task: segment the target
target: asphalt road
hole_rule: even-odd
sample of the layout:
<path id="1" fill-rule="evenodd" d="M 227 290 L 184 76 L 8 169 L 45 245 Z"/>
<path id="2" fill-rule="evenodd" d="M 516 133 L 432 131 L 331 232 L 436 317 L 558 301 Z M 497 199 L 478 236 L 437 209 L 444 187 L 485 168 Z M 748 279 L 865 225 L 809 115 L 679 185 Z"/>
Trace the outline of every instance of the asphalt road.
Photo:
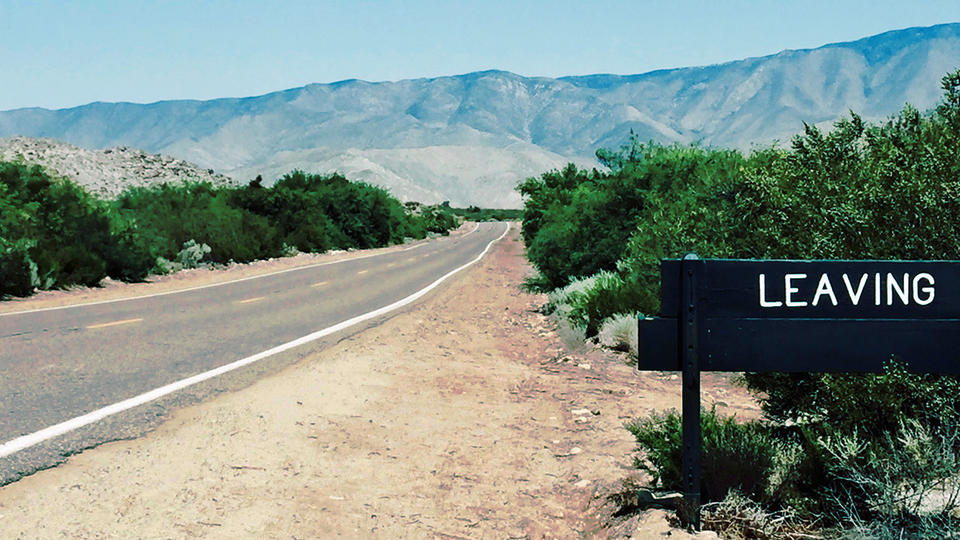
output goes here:
<path id="1" fill-rule="evenodd" d="M 259 353 L 393 303 L 423 289 L 451 271 L 473 260 L 508 227 L 503 223 L 481 223 L 475 232 L 455 238 L 442 238 L 397 251 L 172 294 L 68 308 L 0 315 L 0 445 L 149 391 Z M 315 350 L 378 322 L 376 318 L 318 340 L 272 356 L 249 366 L 4 456 L 0 455 L 0 485 L 62 461 L 68 455 L 110 440 L 136 437 L 152 427 L 173 408 L 198 401 L 214 393 L 245 386 L 265 372 L 273 371 Z"/>

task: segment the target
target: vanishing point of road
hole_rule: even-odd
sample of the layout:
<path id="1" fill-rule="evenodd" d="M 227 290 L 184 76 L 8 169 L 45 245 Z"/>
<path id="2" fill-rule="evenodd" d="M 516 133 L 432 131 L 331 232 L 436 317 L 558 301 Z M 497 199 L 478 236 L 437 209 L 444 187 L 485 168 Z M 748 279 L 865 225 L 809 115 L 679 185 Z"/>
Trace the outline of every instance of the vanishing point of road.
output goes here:
<path id="1" fill-rule="evenodd" d="M 506 233 L 508 223 L 480 223 L 471 233 L 419 243 L 403 249 L 286 270 L 266 275 L 170 293 L 57 308 L 0 314 L 0 485 L 59 462 L 72 453 L 113 440 L 136 437 L 155 426 L 171 409 L 194 403 L 216 393 L 238 388 L 307 354 L 381 321 L 390 313 L 417 299 L 441 280 L 479 259 L 489 246 Z"/>

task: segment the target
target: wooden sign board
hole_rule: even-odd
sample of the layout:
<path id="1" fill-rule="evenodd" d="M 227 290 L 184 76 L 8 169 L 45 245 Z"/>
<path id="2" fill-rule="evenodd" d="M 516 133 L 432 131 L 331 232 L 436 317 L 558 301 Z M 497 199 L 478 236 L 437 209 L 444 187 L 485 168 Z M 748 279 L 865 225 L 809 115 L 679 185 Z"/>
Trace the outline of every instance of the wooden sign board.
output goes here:
<path id="1" fill-rule="evenodd" d="M 689 265 L 697 278 L 693 301 L 698 312 L 696 326 L 701 371 L 802 372 L 879 372 L 891 355 L 906 361 L 913 372 L 960 374 L 960 262 L 938 261 L 831 261 L 695 259 Z M 681 300 L 682 260 L 663 260 L 661 268 L 661 318 L 639 320 L 640 370 L 681 370 L 678 340 L 685 303 Z"/>
<path id="2" fill-rule="evenodd" d="M 891 356 L 906 361 L 911 371 L 960 375 L 960 261 L 841 261 L 700 259 L 692 253 L 681 260 L 661 261 L 661 318 L 641 318 L 638 322 L 638 369 L 643 370 L 682 370 L 682 476 L 684 503 L 679 510 L 681 520 L 699 529 L 700 483 L 700 371 L 801 372 L 879 372 Z"/>

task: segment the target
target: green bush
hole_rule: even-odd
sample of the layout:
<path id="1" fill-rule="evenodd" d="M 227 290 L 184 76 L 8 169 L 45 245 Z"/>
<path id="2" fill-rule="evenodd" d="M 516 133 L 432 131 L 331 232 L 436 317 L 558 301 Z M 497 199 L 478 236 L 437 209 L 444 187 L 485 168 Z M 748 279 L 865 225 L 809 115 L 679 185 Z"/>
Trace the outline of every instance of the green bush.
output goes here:
<path id="1" fill-rule="evenodd" d="M 28 295 L 35 288 L 65 287 L 76 284 L 95 285 L 108 275 L 118 279 L 142 279 L 152 265 L 152 259 L 133 239 L 127 223 L 113 215 L 109 207 L 69 180 L 50 177 L 42 168 L 15 163 L 0 163 L 0 249 L 3 253 L 4 281 L 0 295 Z"/>
<path id="2" fill-rule="evenodd" d="M 419 220 L 421 223 L 415 226 L 426 232 L 436 233 L 445 235 L 449 234 L 450 230 L 455 228 L 459 225 L 459 221 L 456 215 L 448 208 L 437 205 L 423 207 L 420 209 Z M 411 230 L 411 236 L 415 235 L 419 236 L 419 232 L 415 230 Z"/>
<path id="3" fill-rule="evenodd" d="M 593 284 L 581 293 L 571 298 L 571 309 L 568 317 L 572 323 L 584 327 L 587 337 L 595 337 L 604 321 L 618 314 L 631 313 L 642 297 L 637 294 L 637 289 L 626 282 L 617 273 L 602 271 L 594 276 Z"/>
<path id="4" fill-rule="evenodd" d="M 273 188 L 289 192 L 295 196 L 309 197 L 311 207 L 321 212 L 332 220 L 340 234 L 334 238 L 334 245 L 341 248 L 367 248 L 399 243 L 411 232 L 405 209 L 399 201 L 391 197 L 384 189 L 361 182 L 351 182 L 341 175 L 310 175 L 300 171 L 294 171 L 279 180 Z"/>
<path id="5" fill-rule="evenodd" d="M 563 170 L 545 173 L 539 178 L 529 178 L 517 188 L 525 198 L 523 233 L 528 255 L 550 288 L 561 287 L 574 278 L 592 275 L 603 270 L 614 271 L 624 256 L 630 239 L 643 224 L 679 199 L 709 188 L 739 170 L 744 158 L 736 151 L 705 150 L 695 146 L 643 144 L 632 136 L 630 143 L 618 152 L 598 151 L 598 159 L 611 170 L 606 172 L 580 170 L 572 164 Z M 697 216 L 678 215 L 676 224 L 684 225 Z"/>
<path id="6" fill-rule="evenodd" d="M 561 173 L 565 181 L 573 181 L 565 203 L 548 205 L 538 224 L 536 232 L 528 241 L 528 256 L 552 287 L 564 286 L 573 278 L 589 276 L 603 270 L 613 270 L 635 225 L 635 219 L 641 208 L 642 202 L 632 184 L 620 176 L 586 172 L 569 168 Z M 520 188 L 522 193 L 531 198 L 545 194 L 555 197 L 548 187 L 549 173 L 539 180 L 529 178 Z M 532 226 L 525 227 L 525 235 L 531 235 Z M 589 243 L 583 240 L 590 237 Z"/>
<path id="7" fill-rule="evenodd" d="M 451 215 L 461 217 L 463 220 L 476 222 L 489 221 L 520 221 L 523 215 L 523 211 L 518 209 L 500 209 L 482 208 L 475 206 L 470 206 L 466 208 L 450 207 L 444 207 Z"/>
<path id="8" fill-rule="evenodd" d="M 150 271 L 163 273 L 204 263 L 244 262 L 303 251 L 322 252 L 329 249 L 368 248 L 403 242 L 407 238 L 422 238 L 429 232 L 441 233 L 456 225 L 456 218 L 446 210 L 432 208 L 423 216 L 409 215 L 403 205 L 381 188 L 348 180 L 340 175 L 307 175 L 297 170 L 283 178 L 272 188 L 264 188 L 258 179 L 243 188 L 218 187 L 208 183 L 192 182 L 128 188 L 113 202 L 100 201 L 70 181 L 50 177 L 40 167 L 0 162 L 0 296 L 31 294 L 35 288 L 64 287 L 77 284 L 95 286 L 106 276 L 127 281 L 142 280 Z"/>
<path id="9" fill-rule="evenodd" d="M 217 188 L 207 183 L 168 184 L 128 189 L 116 200 L 119 210 L 132 216 L 142 237 L 146 238 L 154 256 L 173 260 L 185 242 L 192 240 L 210 246 L 209 258 L 213 263 L 244 262 L 262 258 L 281 256 L 292 251 L 321 252 L 331 249 L 371 248 L 402 242 L 406 237 L 423 238 L 427 231 L 444 231 L 454 224 L 452 216 L 436 212 L 426 218 L 408 215 L 403 205 L 383 189 L 360 182 L 352 182 L 339 174 L 313 175 L 293 170 L 267 189 L 259 179 L 239 188 Z"/>
<path id="10" fill-rule="evenodd" d="M 703 502 L 722 500 L 730 490 L 735 490 L 758 500 L 770 500 L 770 481 L 773 475 L 777 455 L 782 452 L 780 443 L 770 434 L 770 429 L 758 422 L 737 423 L 733 417 L 721 417 L 712 409 L 701 411 L 702 461 L 701 498 Z M 626 426 L 640 446 L 642 455 L 636 459 L 635 466 L 650 473 L 656 486 L 664 490 L 682 491 L 682 418 L 675 410 L 634 421 Z"/>
<path id="11" fill-rule="evenodd" d="M 827 474 L 833 484 L 825 496 L 834 503 L 828 509 L 834 521 L 852 526 L 865 536 L 888 537 L 944 538 L 960 529 L 960 454 L 958 450 L 959 428 L 955 425 L 946 430 L 933 431 L 918 420 L 908 420 L 880 438 L 861 437 L 858 432 L 839 433 L 821 440 L 821 448 L 828 455 Z"/>
<path id="12" fill-rule="evenodd" d="M 247 262 L 261 258 L 280 256 L 282 249 L 282 243 L 267 218 L 231 205 L 229 189 L 220 188 L 204 182 L 186 182 L 182 184 L 164 184 L 147 187 L 135 187 L 125 190 L 115 202 L 118 211 L 130 217 L 154 258 L 175 259 L 184 244 L 191 240 L 208 245 L 211 249 L 210 260 L 216 263 Z"/>
<path id="13" fill-rule="evenodd" d="M 335 247 L 345 247 L 350 242 L 322 209 L 319 194 L 306 188 L 295 189 L 289 186 L 290 182 L 279 182 L 271 188 L 265 188 L 256 180 L 244 187 L 233 191 L 230 195 L 233 205 L 253 214 L 267 219 L 275 229 L 276 240 L 288 246 L 294 246 L 301 252 L 323 252 Z"/>
<path id="14" fill-rule="evenodd" d="M 22 242 L 17 244 L 10 244 L 0 236 L 0 299 L 7 296 L 29 296 L 40 283 L 36 265 L 30 258 L 27 244 Z"/>

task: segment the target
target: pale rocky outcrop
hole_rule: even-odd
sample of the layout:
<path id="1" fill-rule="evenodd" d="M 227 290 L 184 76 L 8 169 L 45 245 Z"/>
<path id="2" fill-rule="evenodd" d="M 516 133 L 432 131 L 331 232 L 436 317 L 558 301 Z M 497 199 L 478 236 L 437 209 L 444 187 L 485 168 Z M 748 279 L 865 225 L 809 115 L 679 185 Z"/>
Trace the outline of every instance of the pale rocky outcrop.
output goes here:
<path id="1" fill-rule="evenodd" d="M 114 198 L 127 187 L 166 183 L 174 183 L 190 180 L 204 181 L 219 185 L 234 184 L 231 178 L 174 157 L 158 154 L 150 154 L 138 149 L 124 146 L 98 150 L 90 150 L 51 139 L 38 139 L 27 137 L 0 138 L 0 161 L 15 161 L 42 166 L 54 175 L 68 178 L 83 186 L 90 192 L 102 198 Z"/>

